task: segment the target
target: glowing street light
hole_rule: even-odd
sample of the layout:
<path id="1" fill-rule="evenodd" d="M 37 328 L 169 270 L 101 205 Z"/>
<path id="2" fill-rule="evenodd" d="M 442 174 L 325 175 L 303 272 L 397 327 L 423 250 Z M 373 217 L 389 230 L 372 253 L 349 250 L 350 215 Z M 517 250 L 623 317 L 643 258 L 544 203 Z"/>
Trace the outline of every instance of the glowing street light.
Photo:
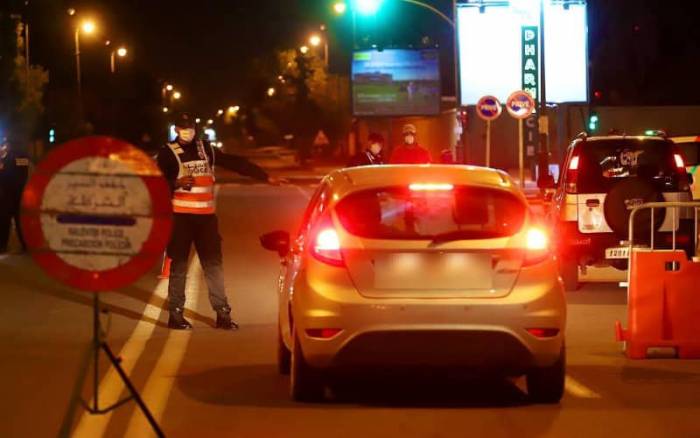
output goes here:
<path id="1" fill-rule="evenodd" d="M 207 123 L 208 125 L 212 125 L 214 122 L 214 120 L 212 119 L 208 119 Z"/>
<path id="2" fill-rule="evenodd" d="M 80 60 L 80 33 L 91 34 L 96 31 L 96 27 L 95 22 L 89 19 L 86 19 L 76 26 L 74 34 L 75 49 L 76 63 L 76 75 L 79 99 L 82 95 L 81 71 Z M 69 15 L 75 15 L 75 10 L 72 10 L 74 14 L 70 14 L 71 10 L 69 10 Z"/>
<path id="3" fill-rule="evenodd" d="M 239 111 L 240 107 L 236 105 L 237 106 L 229 106 L 227 110 L 228 112 L 228 114 L 233 115 L 237 113 Z"/>
<path id="4" fill-rule="evenodd" d="M 343 1 L 338 1 L 333 5 L 333 9 L 334 11 L 337 15 L 341 15 L 345 13 L 347 9 L 347 4 Z"/>
<path id="5" fill-rule="evenodd" d="M 165 88 L 168 91 L 172 91 L 174 87 L 172 86 L 174 85 L 168 84 L 167 84 Z"/>
<path id="6" fill-rule="evenodd" d="M 224 114 L 224 110 L 223 109 L 219 109 L 217 112 L 217 116 L 220 116 Z"/>
<path id="7" fill-rule="evenodd" d="M 173 98 L 177 100 L 179 100 L 182 96 L 182 95 L 179 91 L 175 91 L 173 94 Z"/>
<path id="8" fill-rule="evenodd" d="M 90 20 L 86 20 L 80 25 L 82 32 L 83 32 L 87 34 L 91 34 L 96 31 L 96 26 L 94 22 Z"/>
<path id="9" fill-rule="evenodd" d="M 169 112 L 169 108 L 167 107 L 163 107 L 162 109 L 163 113 L 167 113 Z"/>
<path id="10" fill-rule="evenodd" d="M 116 69 L 116 64 L 115 55 L 122 58 L 126 56 L 128 52 L 126 48 L 122 46 L 117 49 L 110 52 L 110 69 L 111 73 L 115 73 Z"/>
<path id="11" fill-rule="evenodd" d="M 301 45 L 300 49 L 299 49 L 302 54 L 307 54 L 309 50 L 308 46 L 304 46 L 306 45 L 302 46 Z"/>
<path id="12" fill-rule="evenodd" d="M 267 95 L 270 97 L 273 97 L 276 93 L 276 89 L 273 87 L 269 87 L 267 91 Z"/>
<path id="13" fill-rule="evenodd" d="M 201 120 L 200 118 L 196 118 L 195 121 L 196 124 L 200 124 Z"/>
<path id="14" fill-rule="evenodd" d="M 310 36 L 309 41 L 309 42 L 312 46 L 317 47 L 321 44 L 322 40 L 322 39 L 319 35 L 315 34 L 314 34 Z"/>

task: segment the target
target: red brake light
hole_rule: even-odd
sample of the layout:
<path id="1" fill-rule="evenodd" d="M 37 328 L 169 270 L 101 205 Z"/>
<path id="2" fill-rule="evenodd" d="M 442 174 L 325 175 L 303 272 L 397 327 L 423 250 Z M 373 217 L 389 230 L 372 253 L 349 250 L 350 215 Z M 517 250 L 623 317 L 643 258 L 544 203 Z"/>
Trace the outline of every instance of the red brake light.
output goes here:
<path id="1" fill-rule="evenodd" d="M 311 251 L 312 255 L 319 261 L 335 266 L 342 266 L 344 264 L 341 251 L 340 240 L 337 231 L 333 227 L 330 220 L 322 222 L 312 242 Z"/>
<path id="2" fill-rule="evenodd" d="M 453 184 L 445 183 L 413 183 L 408 186 L 411 191 L 450 191 L 454 188 Z"/>
<path id="3" fill-rule="evenodd" d="M 569 170 L 573 171 L 578 170 L 579 162 L 579 156 L 577 155 L 578 156 L 573 156 L 570 162 L 569 166 Z"/>
<path id="4" fill-rule="evenodd" d="M 538 338 L 554 337 L 559 333 L 559 329 L 555 328 L 527 328 L 526 330 L 532 335 Z"/>
<path id="5" fill-rule="evenodd" d="M 580 155 L 575 155 L 570 159 L 569 165 L 567 169 L 566 180 L 566 184 L 565 188 L 567 193 L 577 193 L 577 181 L 580 158 Z"/>
<path id="6" fill-rule="evenodd" d="M 313 338 L 328 339 L 333 338 L 343 330 L 339 328 L 321 328 L 319 329 L 307 329 L 306 332 L 308 336 Z"/>
<path id="7" fill-rule="evenodd" d="M 675 164 L 678 169 L 682 169 L 685 170 L 685 164 L 683 159 L 681 155 L 675 152 L 674 157 Z"/>
<path id="8" fill-rule="evenodd" d="M 525 255 L 524 266 L 530 266 L 544 261 L 550 254 L 550 239 L 547 233 L 543 230 L 539 228 L 533 227 L 528 230 L 526 236 L 526 251 Z"/>

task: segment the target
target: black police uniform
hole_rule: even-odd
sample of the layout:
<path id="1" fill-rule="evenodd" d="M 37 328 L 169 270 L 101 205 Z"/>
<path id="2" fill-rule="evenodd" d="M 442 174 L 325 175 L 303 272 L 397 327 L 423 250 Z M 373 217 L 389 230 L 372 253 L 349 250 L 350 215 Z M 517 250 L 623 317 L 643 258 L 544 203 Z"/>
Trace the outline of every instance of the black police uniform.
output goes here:
<path id="1" fill-rule="evenodd" d="M 219 326 L 219 316 L 229 319 L 230 310 L 224 290 L 221 241 L 218 229 L 218 222 L 215 214 L 197 214 L 175 213 L 173 233 L 167 251 L 171 261 L 168 295 L 169 307 L 171 314 L 171 328 L 189 328 L 189 323 L 182 318 L 182 310 L 185 304 L 185 290 L 188 259 L 191 248 L 194 244 L 204 271 L 209 291 L 210 302 L 217 314 L 217 326 Z M 261 181 L 268 181 L 268 175 L 264 170 L 242 157 L 215 151 L 207 141 L 194 141 L 184 144 L 178 142 L 178 158 L 170 145 L 165 145 L 158 153 L 157 162 L 173 193 L 180 170 L 180 163 L 201 162 L 204 158 L 201 153 L 206 153 L 206 160 L 212 168 L 215 164 Z"/>
<path id="2" fill-rule="evenodd" d="M 385 164 L 383 156 L 381 152 L 378 154 L 374 154 L 369 150 L 365 150 L 352 158 L 348 164 L 348 167 L 362 166 L 371 165 L 378 165 Z"/>
<path id="3" fill-rule="evenodd" d="M 14 220 L 19 240 L 23 248 L 26 249 L 26 245 L 22 234 L 19 217 L 22 192 L 27 181 L 30 161 L 27 156 L 21 153 L 9 149 L 5 157 L 0 159 L 0 253 L 6 252 L 10 234 L 11 223 Z"/>

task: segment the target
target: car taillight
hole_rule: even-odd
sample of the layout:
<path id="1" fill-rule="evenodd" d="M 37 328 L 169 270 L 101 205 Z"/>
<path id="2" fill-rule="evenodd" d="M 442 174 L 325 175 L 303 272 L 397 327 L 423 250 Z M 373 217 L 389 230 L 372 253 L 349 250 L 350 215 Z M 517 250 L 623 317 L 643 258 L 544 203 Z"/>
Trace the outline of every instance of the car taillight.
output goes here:
<path id="1" fill-rule="evenodd" d="M 454 189 L 453 184 L 445 183 L 413 183 L 408 186 L 411 191 L 450 191 Z"/>
<path id="2" fill-rule="evenodd" d="M 311 251 L 312 255 L 319 261 L 335 266 L 342 266 L 344 264 L 341 251 L 340 240 L 337 232 L 333 226 L 330 220 L 328 220 L 319 227 L 312 242 Z"/>
<path id="3" fill-rule="evenodd" d="M 577 180 L 580 161 L 580 156 L 576 155 L 571 158 L 567 169 L 566 182 L 566 192 L 571 193 L 577 193 Z"/>
<path id="4" fill-rule="evenodd" d="M 681 155 L 675 152 L 674 157 L 675 164 L 678 170 L 682 170 L 685 171 L 685 164 L 683 159 Z"/>
<path id="5" fill-rule="evenodd" d="M 343 330 L 339 328 L 315 328 L 313 329 L 306 329 L 306 333 L 309 337 L 321 339 L 329 339 L 334 337 Z"/>
<path id="6" fill-rule="evenodd" d="M 543 230 L 539 228 L 530 228 L 526 235 L 526 246 L 524 266 L 530 266 L 544 261 L 550 254 L 550 240 L 548 234 Z"/>
<path id="7" fill-rule="evenodd" d="M 554 337 L 559 333 L 559 329 L 555 328 L 527 328 L 526 330 L 535 337 L 540 338 Z"/>

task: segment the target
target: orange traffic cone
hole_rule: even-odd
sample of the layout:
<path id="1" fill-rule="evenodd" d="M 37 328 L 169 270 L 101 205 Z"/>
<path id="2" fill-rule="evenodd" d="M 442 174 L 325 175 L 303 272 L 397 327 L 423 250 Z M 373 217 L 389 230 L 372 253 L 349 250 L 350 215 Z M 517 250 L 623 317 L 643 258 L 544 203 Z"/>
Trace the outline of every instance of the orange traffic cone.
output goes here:
<path id="1" fill-rule="evenodd" d="M 160 275 L 157 277 L 160 279 L 165 279 L 169 278 L 170 273 L 171 259 L 166 255 L 164 255 Z"/>

